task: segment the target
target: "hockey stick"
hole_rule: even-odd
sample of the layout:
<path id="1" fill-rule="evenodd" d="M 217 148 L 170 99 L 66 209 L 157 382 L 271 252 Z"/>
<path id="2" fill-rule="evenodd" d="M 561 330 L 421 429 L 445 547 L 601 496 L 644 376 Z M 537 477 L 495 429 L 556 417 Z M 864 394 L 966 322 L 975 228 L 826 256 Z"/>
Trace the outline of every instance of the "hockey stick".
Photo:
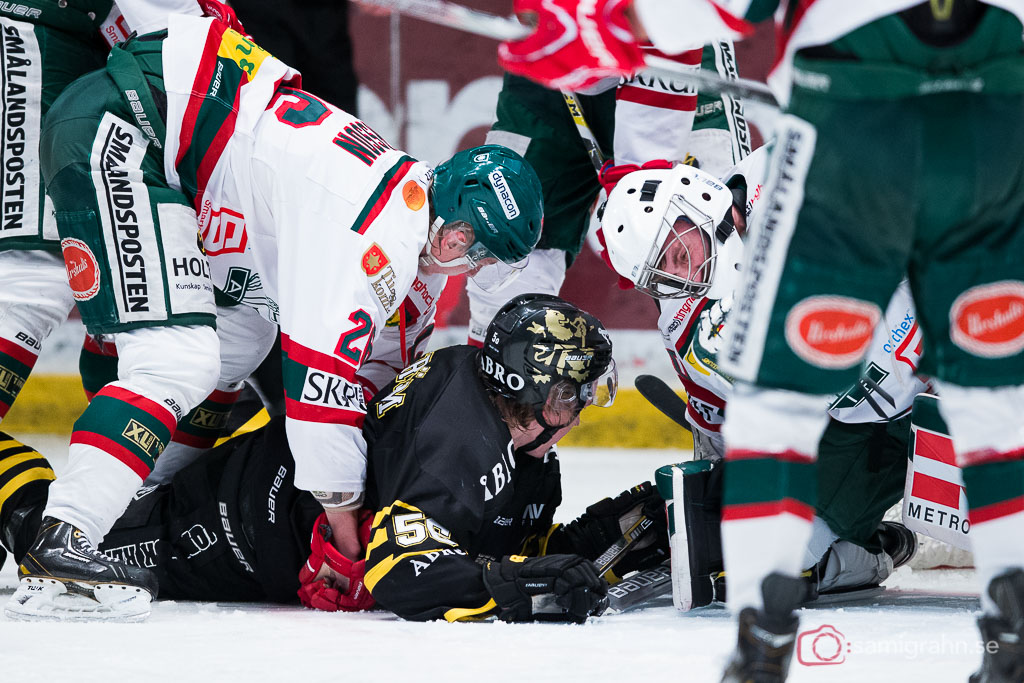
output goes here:
<path id="1" fill-rule="evenodd" d="M 503 17 L 476 10 L 444 0 L 359 0 L 364 4 L 396 11 L 429 22 L 501 41 L 522 39 L 533 30 L 512 17 Z M 742 98 L 778 109 L 778 102 L 766 84 L 752 80 L 739 78 L 727 79 L 704 70 L 694 71 L 684 70 L 683 66 L 671 60 L 652 56 L 645 56 L 646 64 L 655 74 L 685 82 L 702 90 Z"/>
<path id="2" fill-rule="evenodd" d="M 604 576 L 625 556 L 630 547 L 653 527 L 654 521 L 642 514 L 639 519 L 624 532 L 622 536 L 618 539 L 594 561 L 599 574 Z"/>
<path id="3" fill-rule="evenodd" d="M 600 170 L 604 163 L 605 157 L 594 134 L 584 116 L 581 104 L 576 94 L 570 91 L 562 91 L 562 95 L 565 102 L 590 159 L 596 170 L 600 176 Z"/>
<path id="4" fill-rule="evenodd" d="M 664 415 L 689 431 L 693 431 L 686 417 L 687 403 L 662 380 L 654 375 L 638 375 L 634 381 L 634 385 L 642 396 Z"/>
<path id="5" fill-rule="evenodd" d="M 636 607 L 645 606 L 655 599 L 671 594 L 672 589 L 670 568 L 666 563 L 653 568 L 638 572 L 610 587 L 608 594 L 609 602 L 606 614 L 620 613 Z"/>

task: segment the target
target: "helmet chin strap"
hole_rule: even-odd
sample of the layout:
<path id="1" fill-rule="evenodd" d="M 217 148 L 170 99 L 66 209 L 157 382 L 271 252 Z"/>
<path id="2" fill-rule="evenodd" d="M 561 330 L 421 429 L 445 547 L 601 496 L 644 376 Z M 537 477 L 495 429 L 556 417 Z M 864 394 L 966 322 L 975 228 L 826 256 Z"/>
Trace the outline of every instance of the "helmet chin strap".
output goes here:
<path id="1" fill-rule="evenodd" d="M 539 408 L 535 408 L 534 413 L 535 418 L 540 425 L 544 428 L 532 441 L 516 449 L 516 454 L 527 453 L 547 443 L 554 435 L 559 430 L 565 427 L 566 425 L 557 426 L 551 425 L 543 418 L 543 405 Z M 574 412 L 573 419 L 566 424 L 571 424 L 580 411 L 578 410 Z"/>

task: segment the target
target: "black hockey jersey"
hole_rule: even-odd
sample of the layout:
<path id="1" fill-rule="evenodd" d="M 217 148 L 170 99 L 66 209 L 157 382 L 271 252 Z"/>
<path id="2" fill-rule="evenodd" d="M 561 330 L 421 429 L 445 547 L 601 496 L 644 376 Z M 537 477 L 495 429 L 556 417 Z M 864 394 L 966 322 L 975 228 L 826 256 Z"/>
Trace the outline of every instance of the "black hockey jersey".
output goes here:
<path id="1" fill-rule="evenodd" d="M 367 507 L 376 511 L 367 553 L 365 582 L 380 606 L 413 621 L 443 618 L 450 621 L 486 617 L 497 608 L 484 585 L 480 561 L 524 552 L 532 537 L 546 537 L 561 496 L 559 467 L 553 454 L 542 459 L 514 453 L 511 435 L 479 378 L 476 369 L 477 348 L 456 345 L 423 356 L 400 373 L 393 382 L 378 393 L 369 408 L 363 430 L 368 446 Z"/>

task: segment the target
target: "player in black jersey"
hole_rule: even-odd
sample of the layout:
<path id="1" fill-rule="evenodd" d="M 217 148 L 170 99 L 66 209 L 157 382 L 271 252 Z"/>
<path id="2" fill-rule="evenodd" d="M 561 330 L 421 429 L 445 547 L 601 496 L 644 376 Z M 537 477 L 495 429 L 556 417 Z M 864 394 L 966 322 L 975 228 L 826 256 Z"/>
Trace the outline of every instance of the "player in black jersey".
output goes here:
<path id="1" fill-rule="evenodd" d="M 656 532 L 636 544 L 613 571 L 619 575 L 658 564 L 668 556 L 663 503 L 647 482 L 592 506 L 578 520 L 566 525 L 553 524 L 554 511 L 561 500 L 558 460 L 550 447 L 579 423 L 579 412 L 587 405 L 611 405 L 617 387 L 608 334 L 594 317 L 551 295 L 523 295 L 508 302 L 490 324 L 483 349 L 459 345 L 423 355 L 378 393 L 371 405 L 364 429 L 368 445 L 365 558 L 353 564 L 326 542 L 330 527 L 317 518 L 323 511 L 309 493 L 293 487 L 294 464 L 280 417 L 259 430 L 233 438 L 178 473 L 168 485 L 141 488 L 100 549 L 129 563 L 152 568 L 160 581 L 160 598 L 294 602 L 297 591 L 304 604 L 322 609 L 362 609 L 377 603 L 407 619 L 473 619 L 494 615 L 506 620 L 581 621 L 602 610 L 610 572 L 600 577 L 592 562 L 642 513 L 655 521 Z M 0 433 L 0 540 L 19 562 L 36 535 L 52 472 L 44 457 Z"/>

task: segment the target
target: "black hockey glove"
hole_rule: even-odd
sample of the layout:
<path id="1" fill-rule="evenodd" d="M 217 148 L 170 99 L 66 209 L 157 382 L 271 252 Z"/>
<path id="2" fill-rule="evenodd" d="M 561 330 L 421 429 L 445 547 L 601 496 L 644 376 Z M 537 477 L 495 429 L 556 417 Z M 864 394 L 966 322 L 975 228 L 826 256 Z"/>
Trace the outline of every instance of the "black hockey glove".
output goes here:
<path id="1" fill-rule="evenodd" d="M 616 541 L 643 515 L 649 518 L 654 524 L 644 537 L 637 540 L 626 555 L 614 566 L 614 575 L 621 577 L 632 571 L 654 567 L 669 557 L 669 540 L 665 503 L 649 480 L 629 489 L 613 499 L 605 498 L 590 506 L 582 516 L 562 528 L 561 542 L 549 543 L 549 549 L 554 552 L 568 552 L 580 554 L 590 559 L 596 559 Z"/>
<path id="2" fill-rule="evenodd" d="M 546 621 L 583 623 L 589 615 L 599 616 L 607 606 L 608 583 L 599 576 L 592 562 L 578 555 L 548 555 L 543 557 L 529 558 L 518 556 L 507 556 L 499 560 L 488 561 L 483 568 L 483 579 L 486 587 L 500 609 L 498 617 L 507 622 Z"/>

